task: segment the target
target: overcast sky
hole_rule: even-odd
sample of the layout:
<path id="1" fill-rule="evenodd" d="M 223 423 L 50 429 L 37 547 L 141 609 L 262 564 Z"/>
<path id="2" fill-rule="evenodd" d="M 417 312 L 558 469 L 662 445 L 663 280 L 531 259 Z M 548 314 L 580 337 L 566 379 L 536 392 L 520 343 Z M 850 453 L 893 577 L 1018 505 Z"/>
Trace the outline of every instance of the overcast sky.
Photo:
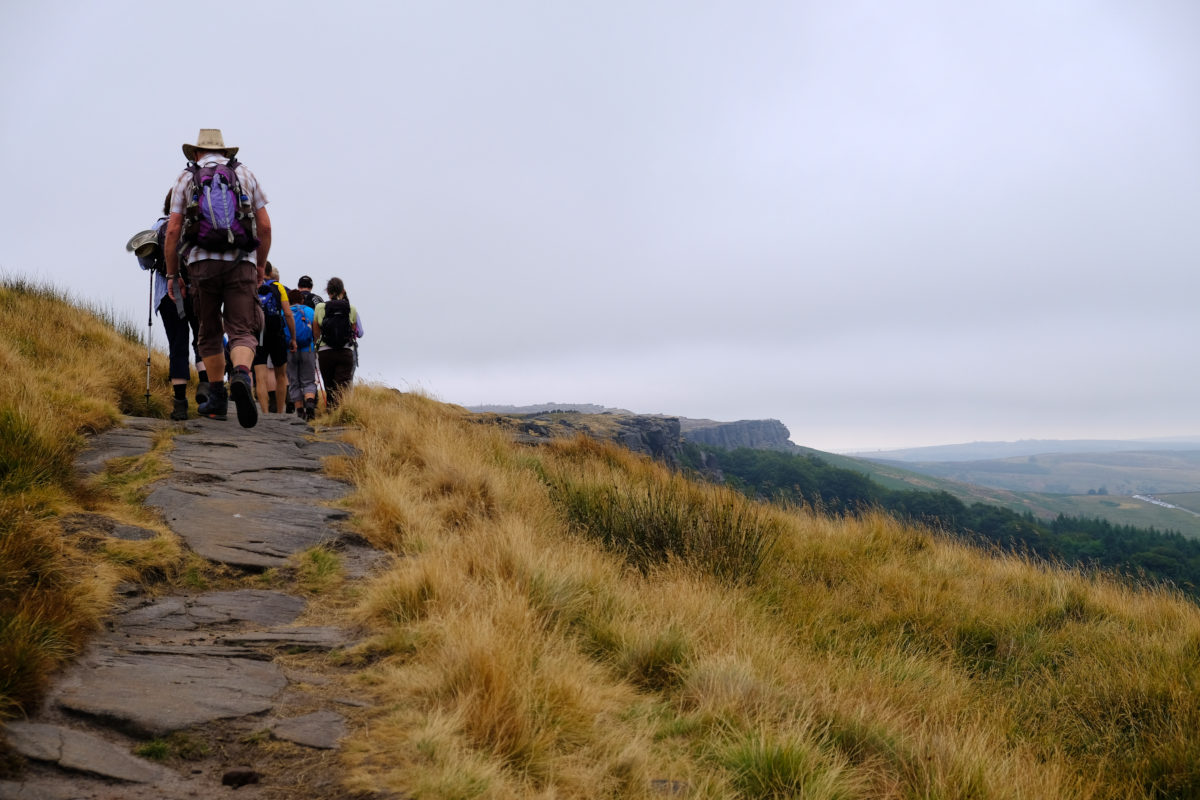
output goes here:
<path id="1" fill-rule="evenodd" d="M 153 221 L 200 127 L 219 127 L 268 192 L 275 237 L 270 257 L 290 287 L 301 274 L 342 277 L 366 327 L 359 377 L 461 404 L 575 402 L 714 419 L 781 418 L 799 445 L 838 450 L 1036 438 L 1119 438 L 1200 433 L 1197 317 L 1200 190 L 1200 4 L 1193 0 L 821 1 L 763 2 L 219 2 L 189 16 L 183 3 L 13 1 L 0 3 L 0 274 L 48 279 L 145 327 L 149 284 L 123 244 Z"/>

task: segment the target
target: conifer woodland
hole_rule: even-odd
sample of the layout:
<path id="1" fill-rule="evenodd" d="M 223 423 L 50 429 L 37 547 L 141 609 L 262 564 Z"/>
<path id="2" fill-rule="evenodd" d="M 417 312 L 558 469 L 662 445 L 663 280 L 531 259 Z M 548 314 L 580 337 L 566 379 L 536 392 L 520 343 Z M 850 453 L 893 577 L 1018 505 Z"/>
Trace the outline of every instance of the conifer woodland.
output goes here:
<path id="1" fill-rule="evenodd" d="M 345 502 L 357 533 L 395 557 L 363 585 L 347 591 L 336 582 L 336 555 L 310 593 L 328 617 L 357 626 L 360 643 L 324 656 L 372 701 L 369 723 L 350 732 L 338 759 L 346 796 L 386 792 L 420 798 L 1080 798 L 1179 798 L 1200 796 L 1200 609 L 1181 591 L 984 549 L 877 508 L 837 514 L 759 501 L 732 488 L 699 482 L 610 444 L 584 438 L 518 445 L 506 430 L 458 407 L 380 386 L 357 386 L 337 413 L 317 423 L 344 426 L 357 455 L 329 460 L 325 468 L 354 487 Z M 74 539 L 58 522 L 71 509 L 103 507 L 111 515 L 140 516 L 139 495 L 165 467 L 153 456 L 110 467 L 104 487 L 83 491 L 72 476 L 72 462 L 88 434 L 120 424 L 122 414 L 167 414 L 166 357 L 155 352 L 150 402 L 144 396 L 146 350 L 138 330 L 43 288 L 9 282 L 0 287 L 0 366 L 9 378 L 0 387 L 0 708 L 11 719 L 34 707 L 56 670 L 73 658 L 103 619 L 119 580 L 154 586 L 196 580 L 194 561 L 171 535 L 117 549 Z"/>

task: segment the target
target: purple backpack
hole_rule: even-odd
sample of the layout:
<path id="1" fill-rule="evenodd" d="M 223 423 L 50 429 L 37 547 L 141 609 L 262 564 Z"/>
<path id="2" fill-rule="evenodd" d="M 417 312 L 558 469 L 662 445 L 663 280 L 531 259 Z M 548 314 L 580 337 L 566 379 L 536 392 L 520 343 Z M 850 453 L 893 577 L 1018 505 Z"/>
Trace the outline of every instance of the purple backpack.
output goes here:
<path id="1" fill-rule="evenodd" d="M 252 233 L 254 214 L 248 196 L 243 194 L 236 174 L 237 160 L 231 158 L 227 164 L 211 164 L 202 166 L 190 161 L 186 167 L 192 174 L 192 196 L 187 208 L 189 221 L 184 239 L 203 249 L 213 252 L 237 250 L 247 253 L 257 248 L 259 241 Z"/>

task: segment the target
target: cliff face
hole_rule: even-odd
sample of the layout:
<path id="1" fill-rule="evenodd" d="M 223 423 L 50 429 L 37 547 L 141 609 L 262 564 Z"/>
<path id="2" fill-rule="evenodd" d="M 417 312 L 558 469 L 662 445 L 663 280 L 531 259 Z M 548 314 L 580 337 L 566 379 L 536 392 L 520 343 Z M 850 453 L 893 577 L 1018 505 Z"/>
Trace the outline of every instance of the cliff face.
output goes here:
<path id="1" fill-rule="evenodd" d="M 781 421 L 772 419 L 764 420 L 745 420 L 733 422 L 717 422 L 709 420 L 682 419 L 681 424 L 682 437 L 687 441 L 729 449 L 746 448 L 785 451 L 791 451 L 799 449 L 790 440 L 790 432 Z"/>
<path id="2" fill-rule="evenodd" d="M 572 408 L 568 410 L 555 409 L 518 414 L 489 412 L 479 413 L 479 421 L 499 424 L 514 430 L 519 441 L 531 444 L 542 443 L 557 437 L 572 436 L 582 433 L 595 438 L 611 440 L 633 451 L 646 454 L 673 467 L 680 466 L 684 441 L 730 449 L 744 448 L 778 450 L 787 452 L 799 450 L 789 439 L 790 433 L 784 424 L 777 420 L 749 420 L 726 422 L 659 415 L 641 415 L 618 412 L 591 413 Z"/>
<path id="3" fill-rule="evenodd" d="M 621 426 L 614 440 L 635 452 L 643 452 L 673 467 L 678 467 L 682 446 L 679 419 L 674 417 L 661 417 L 634 416 L 621 418 Z"/>

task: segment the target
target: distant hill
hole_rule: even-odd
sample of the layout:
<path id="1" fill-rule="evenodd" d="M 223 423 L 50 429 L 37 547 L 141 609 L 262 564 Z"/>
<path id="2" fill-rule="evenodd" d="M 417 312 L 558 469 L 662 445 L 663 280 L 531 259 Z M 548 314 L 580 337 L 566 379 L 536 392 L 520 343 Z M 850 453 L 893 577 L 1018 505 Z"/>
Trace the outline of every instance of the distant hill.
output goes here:
<path id="1" fill-rule="evenodd" d="M 519 406 L 511 405 L 489 404 L 470 406 L 466 406 L 467 410 L 477 413 L 491 413 L 507 415 L 520 415 L 541 414 L 557 412 L 575 412 L 589 414 L 605 414 L 634 415 L 634 412 L 624 409 L 586 403 L 580 404 L 551 402 L 549 403 Z"/>
<path id="2" fill-rule="evenodd" d="M 1176 437 L 1133 440 L 1021 440 L 1013 442 L 978 442 L 886 450 L 848 452 L 843 455 L 873 460 L 915 462 L 937 462 L 974 461 L 1054 454 L 1105 453 L 1128 451 L 1200 450 L 1200 436 L 1180 436 Z"/>
<path id="3" fill-rule="evenodd" d="M 939 478 L 1013 491 L 1058 494 L 1110 494 L 1128 496 L 1143 494 L 1178 493 L 1200 491 L 1200 448 L 1194 446 L 1189 450 L 1052 453 L 1009 458 L 971 461 L 893 461 L 871 457 L 872 462 L 887 464 Z"/>

